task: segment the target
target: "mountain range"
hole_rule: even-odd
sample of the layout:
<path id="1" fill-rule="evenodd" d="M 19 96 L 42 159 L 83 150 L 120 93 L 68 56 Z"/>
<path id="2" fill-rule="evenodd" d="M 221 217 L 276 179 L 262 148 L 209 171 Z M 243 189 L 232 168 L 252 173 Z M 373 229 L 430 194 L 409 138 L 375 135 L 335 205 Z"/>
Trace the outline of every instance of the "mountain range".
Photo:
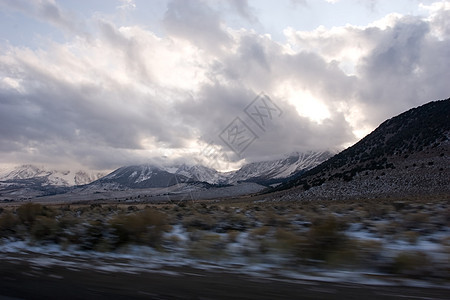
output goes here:
<path id="1" fill-rule="evenodd" d="M 69 192 L 75 186 L 82 186 L 84 190 L 96 191 L 163 188 L 181 184 L 194 186 L 195 188 L 220 187 L 231 185 L 238 185 L 244 182 L 256 183 L 264 186 L 279 183 L 299 175 L 330 157 L 331 152 L 318 152 L 310 151 L 305 153 L 295 152 L 275 160 L 249 163 L 235 171 L 223 173 L 204 166 L 183 164 L 164 167 L 149 164 L 124 166 L 106 175 L 99 173 L 89 173 L 81 171 L 56 171 L 30 165 L 24 165 L 0 172 L 0 199 L 19 198 L 25 198 Z"/>

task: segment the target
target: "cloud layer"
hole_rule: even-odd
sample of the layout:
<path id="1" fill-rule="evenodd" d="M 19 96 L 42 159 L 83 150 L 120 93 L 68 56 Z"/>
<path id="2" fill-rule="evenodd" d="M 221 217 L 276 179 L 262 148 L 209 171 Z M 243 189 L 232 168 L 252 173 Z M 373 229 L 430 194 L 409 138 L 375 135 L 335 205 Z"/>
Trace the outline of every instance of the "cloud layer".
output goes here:
<path id="1" fill-rule="evenodd" d="M 0 49 L 0 163 L 33 163 L 63 165 L 78 165 L 92 169 L 112 169 L 122 165 L 152 161 L 195 160 L 210 143 L 232 162 L 255 161 L 294 151 L 337 148 L 347 146 L 388 118 L 420 104 L 449 97 L 450 34 L 449 30 L 450 4 L 445 2 L 421 7 L 428 13 L 426 17 L 393 14 L 365 27 L 350 26 L 328 28 L 320 27 L 313 31 L 302 31 L 286 27 L 284 42 L 276 41 L 269 35 L 253 30 L 251 26 L 259 22 L 254 9 L 245 1 L 231 1 L 228 8 L 250 24 L 248 28 L 233 29 L 227 25 L 225 14 L 209 1 L 175 0 L 169 2 L 160 22 L 165 33 L 159 35 L 144 26 L 135 25 L 119 26 L 110 18 L 95 16 L 86 21 L 81 21 L 53 1 L 2 1 L 2 7 L 27 15 L 61 29 L 67 37 L 64 42 L 47 40 L 38 47 L 22 47 L 5 43 Z M 259 137 L 239 156 L 235 155 L 218 136 L 235 117 L 240 117 Z M 265 130 L 258 128 L 244 112 L 245 107 L 263 90 L 283 112 L 279 118 L 272 119 Z M 123 1 L 118 10 L 139 10 L 139 6 L 130 1 Z"/>

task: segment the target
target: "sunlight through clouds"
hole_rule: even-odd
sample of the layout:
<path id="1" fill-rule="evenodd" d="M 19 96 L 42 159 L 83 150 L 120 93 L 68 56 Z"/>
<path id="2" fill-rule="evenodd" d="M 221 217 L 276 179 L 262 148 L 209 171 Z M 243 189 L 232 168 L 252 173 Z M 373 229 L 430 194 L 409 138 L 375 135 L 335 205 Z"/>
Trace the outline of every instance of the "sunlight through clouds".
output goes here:
<path id="1" fill-rule="evenodd" d="M 292 22 L 279 31 L 265 23 L 264 13 L 271 3 L 235 1 L 229 4 L 210 1 L 175 1 L 159 2 L 119 1 L 114 3 L 98 2 L 94 9 L 85 4 L 78 6 L 73 2 L 45 1 L 34 2 L 1 0 L 2 43 L 0 57 L 0 163 L 33 162 L 44 164 L 53 161 L 57 152 L 59 161 L 73 161 L 92 169 L 106 169 L 165 156 L 193 161 L 204 145 L 213 142 L 215 147 L 223 147 L 217 135 L 234 119 L 242 115 L 246 106 L 263 90 L 284 113 L 265 134 L 246 150 L 244 158 L 230 157 L 229 163 L 234 165 L 272 155 L 314 149 L 341 148 L 353 143 L 390 117 L 412 107 L 431 101 L 448 97 L 447 67 L 450 62 L 448 19 L 450 8 L 449 1 L 414 3 L 416 14 L 393 9 L 376 20 L 368 18 L 366 24 L 324 24 L 308 30 Z M 325 2 L 291 6 L 288 1 L 280 4 L 277 9 L 306 18 L 313 14 L 320 16 Z M 336 9 L 344 11 L 352 7 L 356 12 L 367 11 L 367 7 L 356 2 L 331 1 Z M 14 26 L 20 23 L 26 37 L 17 41 Z M 384 2 L 383 10 L 389 9 Z"/>

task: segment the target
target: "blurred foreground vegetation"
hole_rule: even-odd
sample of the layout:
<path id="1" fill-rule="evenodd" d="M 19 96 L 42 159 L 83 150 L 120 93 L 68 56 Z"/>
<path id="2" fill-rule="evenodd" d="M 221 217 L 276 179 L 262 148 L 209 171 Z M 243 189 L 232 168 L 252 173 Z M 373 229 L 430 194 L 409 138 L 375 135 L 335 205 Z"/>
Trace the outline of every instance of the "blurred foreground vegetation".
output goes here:
<path id="1" fill-rule="evenodd" d="M 448 280 L 450 276 L 450 213 L 448 200 L 418 201 L 366 200 L 362 201 L 323 202 L 246 202 L 238 203 L 216 202 L 182 202 L 175 204 L 141 205 L 71 205 L 45 206 L 35 203 L 27 203 L 17 207 L 0 207 L 0 244 L 23 239 L 31 244 L 58 244 L 63 249 L 105 252 L 125 251 L 134 245 L 148 246 L 161 253 L 175 253 L 192 258 L 218 261 L 243 260 L 252 263 L 271 263 L 295 270 L 314 268 L 355 270 L 369 270 L 406 277 Z"/>

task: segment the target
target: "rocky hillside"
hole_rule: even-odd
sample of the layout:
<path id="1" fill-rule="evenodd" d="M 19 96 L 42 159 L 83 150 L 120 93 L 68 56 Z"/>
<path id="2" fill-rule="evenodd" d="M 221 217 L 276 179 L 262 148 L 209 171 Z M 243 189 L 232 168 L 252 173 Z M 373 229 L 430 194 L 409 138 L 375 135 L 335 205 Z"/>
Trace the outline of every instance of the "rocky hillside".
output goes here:
<path id="1" fill-rule="evenodd" d="M 343 151 L 316 167 L 306 172 L 299 178 L 282 185 L 279 190 L 294 188 L 293 196 L 328 198 L 338 198 L 368 196 L 413 195 L 430 193 L 437 194 L 450 194 L 450 172 L 449 168 L 450 158 L 450 99 L 431 102 L 410 110 L 386 121 L 371 133 L 353 146 Z"/>

